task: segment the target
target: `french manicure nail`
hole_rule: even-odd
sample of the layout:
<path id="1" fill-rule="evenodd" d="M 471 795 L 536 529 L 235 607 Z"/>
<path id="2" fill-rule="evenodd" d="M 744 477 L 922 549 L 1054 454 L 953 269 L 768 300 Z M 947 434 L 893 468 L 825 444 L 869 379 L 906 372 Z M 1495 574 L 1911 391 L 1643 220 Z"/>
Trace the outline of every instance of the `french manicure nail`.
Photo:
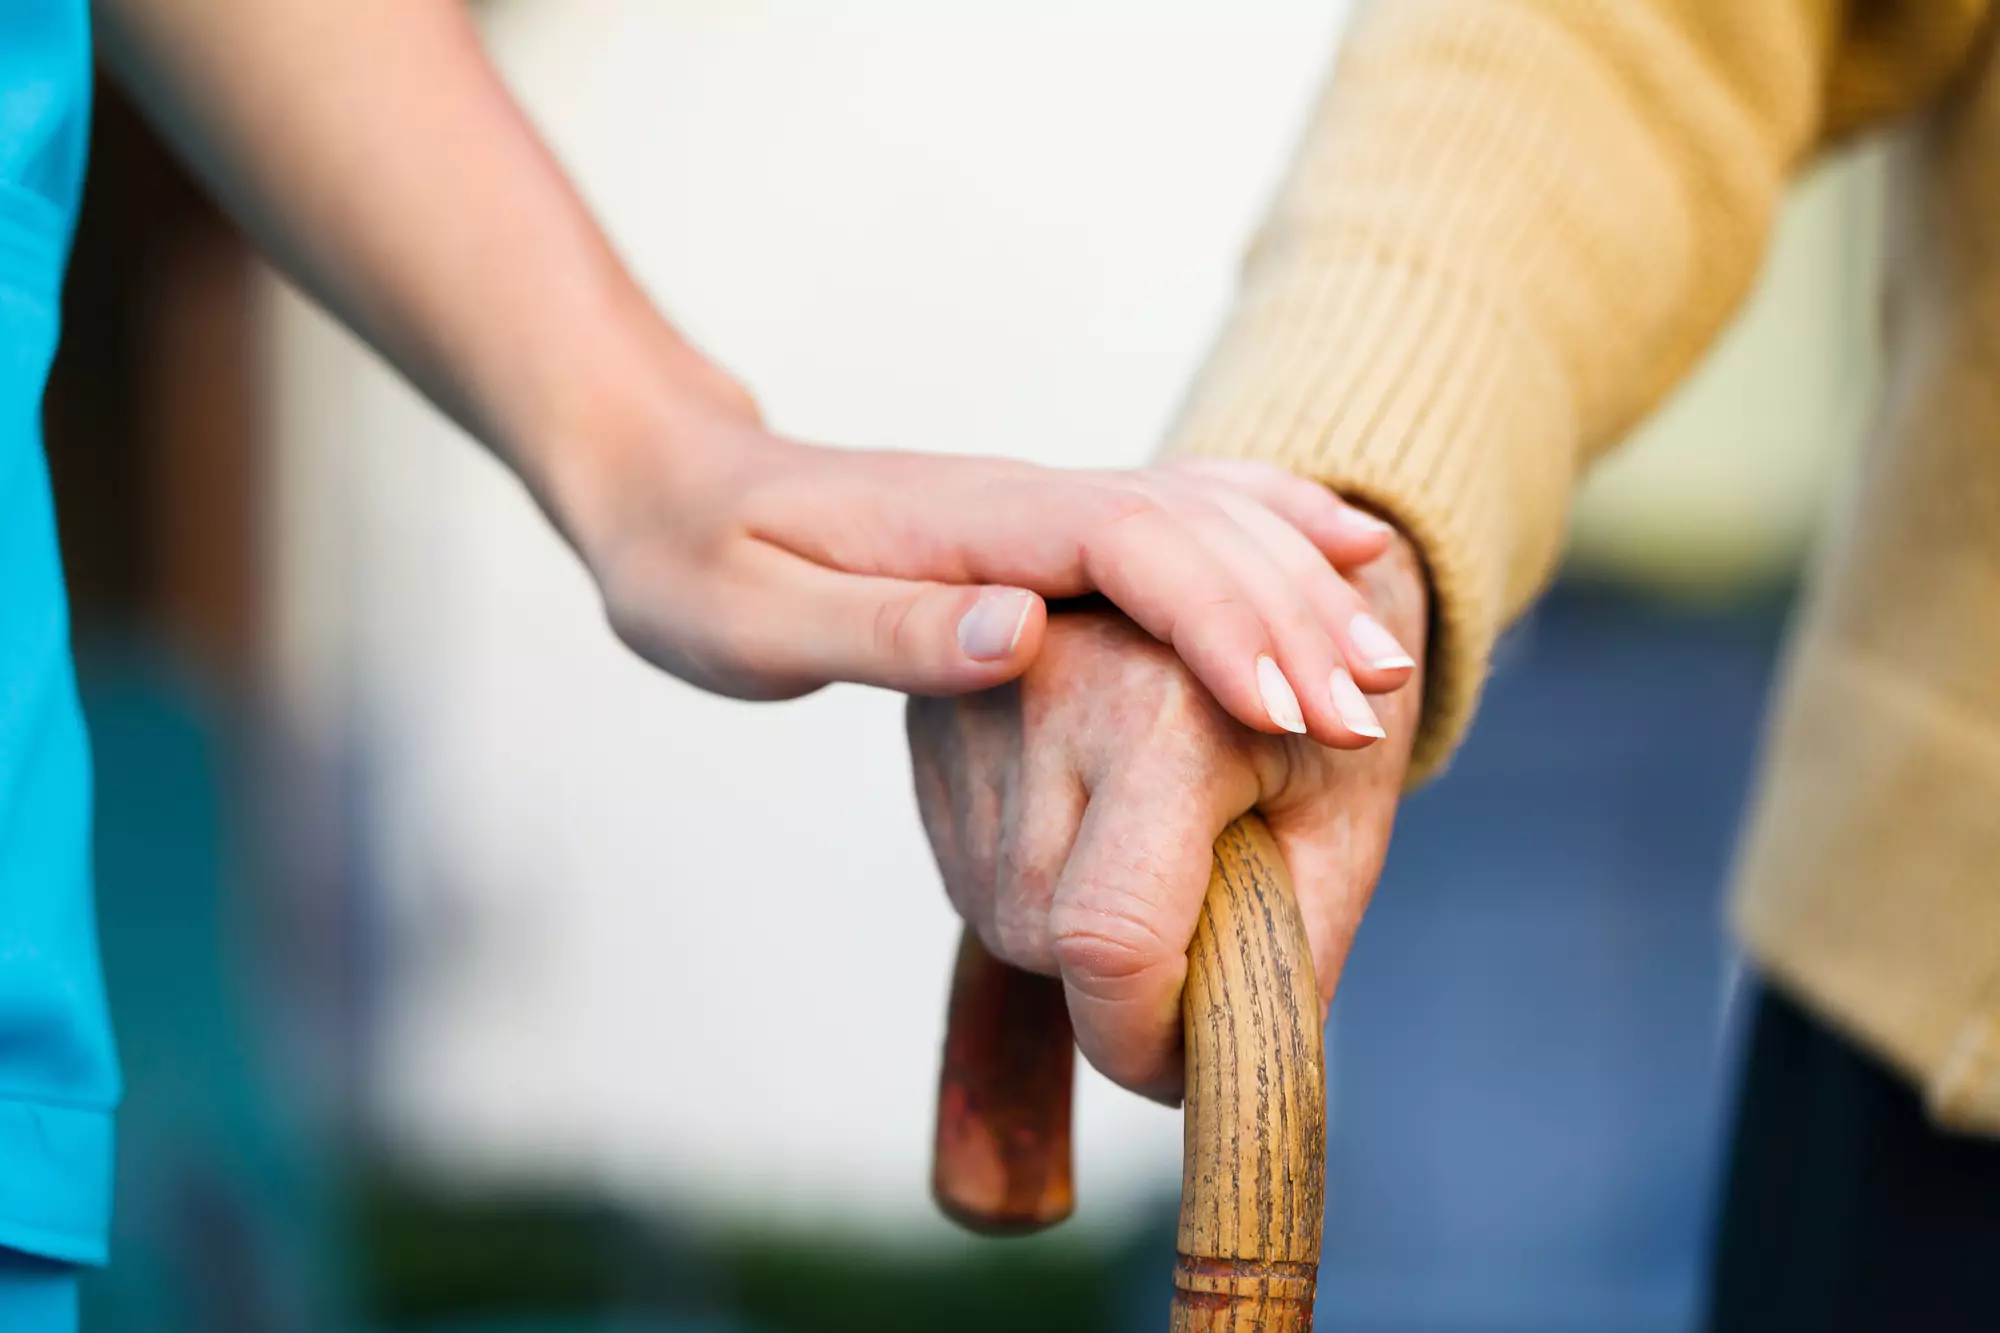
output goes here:
<path id="1" fill-rule="evenodd" d="M 1334 708 L 1347 728 L 1354 733 L 1379 739 L 1384 738 L 1386 733 L 1373 709 L 1349 672 L 1343 667 L 1336 667 L 1330 679 L 1330 693 Z"/>
<path id="2" fill-rule="evenodd" d="M 1363 510 L 1349 506 L 1344 506 L 1341 513 L 1341 521 L 1357 532 L 1371 536 L 1395 532 L 1393 525 Z"/>
<path id="3" fill-rule="evenodd" d="M 1415 667 L 1415 662 L 1396 638 L 1375 618 L 1364 612 L 1355 614 L 1349 626 L 1349 635 L 1352 645 L 1372 669 L 1384 671 Z"/>
<path id="4" fill-rule="evenodd" d="M 1261 697 L 1271 721 L 1284 730 L 1299 734 L 1305 733 L 1306 729 L 1300 704 L 1295 693 L 1272 657 L 1267 655 L 1257 658 L 1256 673 Z"/>
<path id="5" fill-rule="evenodd" d="M 985 591 L 958 623 L 957 637 L 963 651 L 975 661 L 996 661 L 1008 657 L 1018 644 L 1033 603 L 1033 594 L 1017 589 L 990 589 Z"/>

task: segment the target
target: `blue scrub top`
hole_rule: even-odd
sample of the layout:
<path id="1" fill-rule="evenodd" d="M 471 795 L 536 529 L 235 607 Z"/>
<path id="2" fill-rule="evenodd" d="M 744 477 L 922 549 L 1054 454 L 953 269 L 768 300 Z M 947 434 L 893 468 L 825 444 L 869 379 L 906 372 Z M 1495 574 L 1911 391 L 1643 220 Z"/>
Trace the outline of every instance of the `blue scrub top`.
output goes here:
<path id="1" fill-rule="evenodd" d="M 69 1262 L 103 1262 L 111 1199 L 112 1115 L 120 1084 L 97 956 L 89 861 L 90 764 L 71 660 L 67 609 L 39 419 L 46 378 L 58 336 L 60 290 L 80 195 L 87 148 L 91 69 L 87 0 L 0 0 L 0 1246 Z"/>

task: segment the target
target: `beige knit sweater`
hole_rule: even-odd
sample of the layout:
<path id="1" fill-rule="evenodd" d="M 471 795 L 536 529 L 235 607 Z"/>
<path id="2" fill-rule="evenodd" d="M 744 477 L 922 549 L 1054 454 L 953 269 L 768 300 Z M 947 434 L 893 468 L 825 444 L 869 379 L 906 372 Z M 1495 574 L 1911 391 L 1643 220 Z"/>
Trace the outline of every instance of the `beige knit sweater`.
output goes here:
<path id="1" fill-rule="evenodd" d="M 1737 930 L 1765 971 L 1922 1084 L 1941 1122 L 2000 1134 L 2000 46 L 1986 0 L 1377 0 L 1350 37 L 1270 220 L 1251 250 L 1238 303 L 1177 427 L 1171 449 L 1277 460 L 1381 507 L 1402 521 L 1427 557 L 1438 612 L 1419 769 L 1438 767 L 1471 717 L 1493 639 L 1552 573 L 1578 473 L 1675 385 L 1731 316 L 1751 283 L 1786 180 L 1832 139 L 1895 121 L 1911 125 L 1893 198 L 1888 397 L 1853 510 L 1827 552 L 1794 647 L 1734 907 Z"/>

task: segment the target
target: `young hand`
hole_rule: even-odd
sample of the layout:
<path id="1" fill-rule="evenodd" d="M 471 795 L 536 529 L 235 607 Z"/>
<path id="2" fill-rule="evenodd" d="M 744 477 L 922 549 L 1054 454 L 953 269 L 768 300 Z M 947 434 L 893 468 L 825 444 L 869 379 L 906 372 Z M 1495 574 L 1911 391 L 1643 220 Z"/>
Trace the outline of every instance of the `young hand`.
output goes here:
<path id="1" fill-rule="evenodd" d="M 1385 631 L 1370 632 L 1363 603 L 1338 572 L 1381 554 L 1392 530 L 1314 483 L 1263 465 L 1197 462 L 1154 471 L 1062 471 L 994 459 L 841 450 L 795 443 L 766 430 L 748 397 L 717 373 L 681 374 L 673 394 L 555 445 L 547 502 L 598 578 L 616 632 L 647 660 L 706 689 L 742 698 L 783 699 L 846 679 L 928 696 L 982 690 L 1019 676 L 1042 647 L 1048 598 L 1099 592 L 1175 652 L 1232 717 L 1261 732 L 1301 731 L 1343 749 L 1368 744 L 1379 731 L 1360 691 L 1390 691 L 1408 679 L 1413 663 Z"/>
<path id="2" fill-rule="evenodd" d="M 1262 731 L 1304 730 L 1331 745 L 1365 745 L 1373 728 L 1350 676 L 1369 689 L 1392 689 L 1411 667 L 1332 568 L 1376 554 L 1387 533 L 1312 484 L 1268 468 L 1214 465 L 1158 474 L 1066 473 L 985 460 L 842 452 L 788 442 L 765 429 L 747 398 L 687 346 L 637 285 L 488 60 L 465 6 L 389 0 L 106 0 L 97 6 L 108 60 L 231 210 L 286 268 L 439 405 L 516 469 L 586 557 L 620 635 L 654 662 L 704 687 L 747 697 L 782 697 L 845 678 L 922 692 L 977 690 L 1017 676 L 1041 643 L 1045 597 L 1101 592 L 1176 651 L 1235 718 Z"/>

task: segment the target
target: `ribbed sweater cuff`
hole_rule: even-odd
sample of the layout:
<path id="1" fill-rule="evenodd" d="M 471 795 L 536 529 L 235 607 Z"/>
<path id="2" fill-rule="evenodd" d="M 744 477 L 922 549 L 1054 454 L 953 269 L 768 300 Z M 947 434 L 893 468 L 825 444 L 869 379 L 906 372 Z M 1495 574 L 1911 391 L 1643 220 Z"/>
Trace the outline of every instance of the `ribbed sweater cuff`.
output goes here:
<path id="1" fill-rule="evenodd" d="M 1555 357 L 1473 286 L 1416 260 L 1401 263 L 1378 252 L 1352 257 L 1262 255 L 1168 445 L 1168 452 L 1266 460 L 1310 476 L 1392 518 L 1410 535 L 1428 566 L 1433 606 L 1425 705 L 1413 761 L 1413 783 L 1442 768 L 1470 722 L 1497 634 L 1546 579 L 1560 550 L 1575 467 L 1576 417 Z"/>

